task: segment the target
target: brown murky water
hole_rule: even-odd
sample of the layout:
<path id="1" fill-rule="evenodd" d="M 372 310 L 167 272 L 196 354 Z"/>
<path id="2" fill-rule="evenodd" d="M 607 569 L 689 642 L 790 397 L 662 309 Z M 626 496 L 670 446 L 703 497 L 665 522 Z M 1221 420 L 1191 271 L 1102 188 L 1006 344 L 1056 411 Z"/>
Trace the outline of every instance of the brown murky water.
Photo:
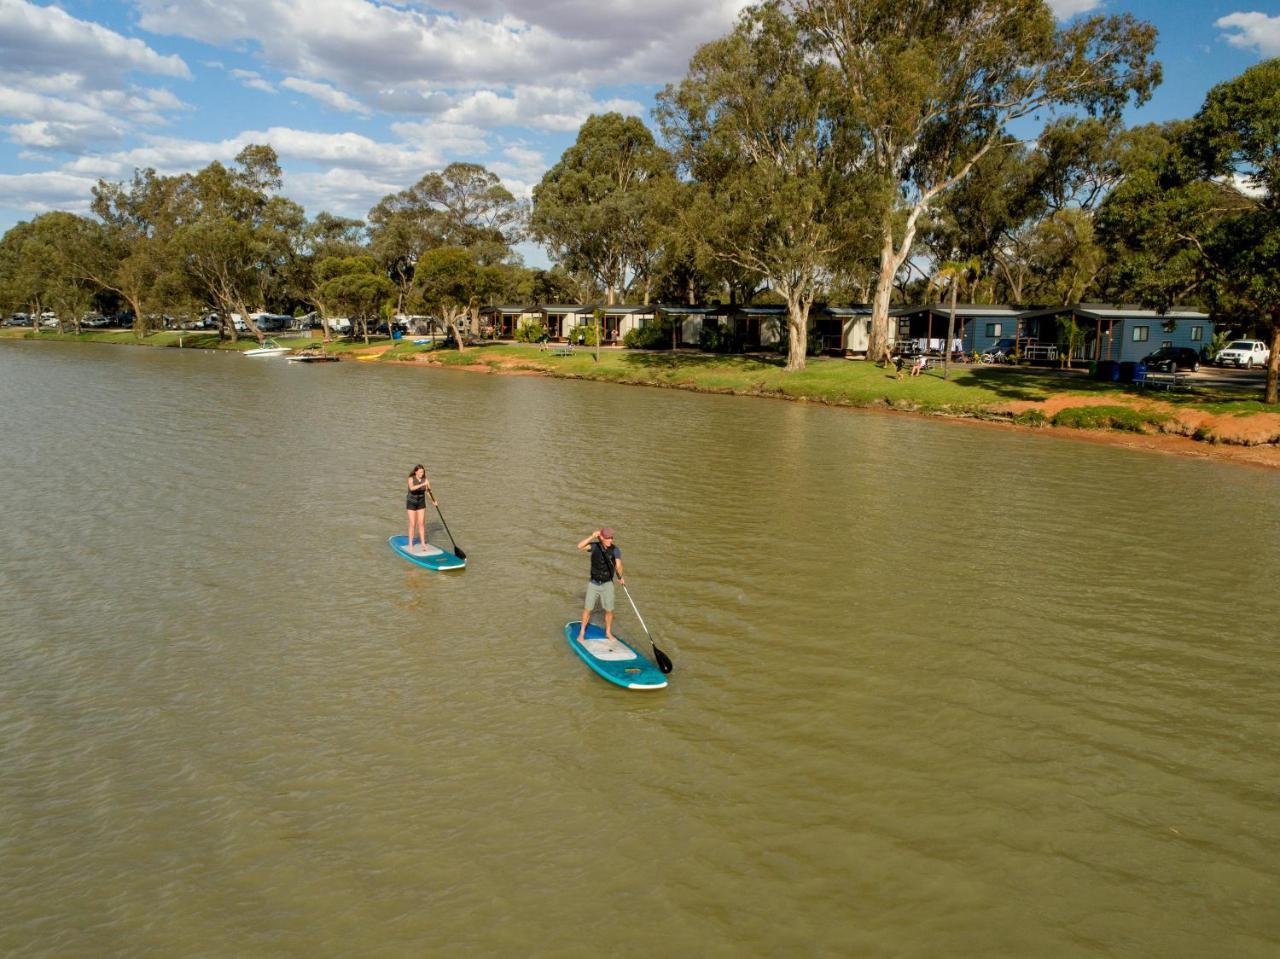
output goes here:
<path id="1" fill-rule="evenodd" d="M 780 403 L 593 384 L 345 364 L 307 369 L 232 355 L 5 342 L 0 358 L 0 954 L 20 956 L 1275 956 L 1280 949 L 1280 589 L 1280 479 L 1273 473 L 940 423 Z M 633 597 L 677 670 L 662 693 L 626 693 L 594 677 L 566 646 L 559 631 L 579 606 L 587 566 L 573 544 L 601 522 L 617 527 Z M 385 545 L 403 526 L 403 475 L 423 459 L 470 568 L 450 577 L 406 567 Z M 644 638 L 630 609 L 619 611 L 619 633 Z"/>

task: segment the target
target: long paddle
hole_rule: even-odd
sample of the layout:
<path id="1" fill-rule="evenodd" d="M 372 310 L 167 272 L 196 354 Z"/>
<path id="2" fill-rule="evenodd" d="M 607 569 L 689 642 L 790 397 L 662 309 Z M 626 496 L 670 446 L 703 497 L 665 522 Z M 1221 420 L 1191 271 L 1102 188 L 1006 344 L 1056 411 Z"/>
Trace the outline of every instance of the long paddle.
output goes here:
<path id="1" fill-rule="evenodd" d="M 637 617 L 650 640 L 656 663 L 662 673 L 667 674 L 671 673 L 673 669 L 673 664 L 669 657 L 660 649 L 656 645 L 627 588 L 625 583 L 620 583 Z M 608 550 L 604 548 L 603 544 L 599 544 L 612 573 L 617 578 L 617 572 L 613 559 Z"/>
<path id="2" fill-rule="evenodd" d="M 437 502 L 433 494 L 430 496 L 433 506 L 435 507 L 453 547 L 453 552 L 459 558 L 465 560 L 467 555 L 464 550 L 458 547 L 450 531 Z"/>

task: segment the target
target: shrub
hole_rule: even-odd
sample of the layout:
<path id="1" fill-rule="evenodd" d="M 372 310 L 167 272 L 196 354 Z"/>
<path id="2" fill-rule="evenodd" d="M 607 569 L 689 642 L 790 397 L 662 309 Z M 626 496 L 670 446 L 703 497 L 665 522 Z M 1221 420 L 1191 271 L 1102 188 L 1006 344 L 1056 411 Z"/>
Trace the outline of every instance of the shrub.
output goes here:
<path id="1" fill-rule="evenodd" d="M 594 321 L 589 323 L 575 326 L 570 328 L 568 332 L 568 341 L 573 344 L 589 346 L 593 347 L 597 345 L 597 335 Z"/>
<path id="2" fill-rule="evenodd" d="M 548 338 L 548 329 L 542 321 L 531 321 L 520 324 L 516 329 L 514 335 L 515 340 L 519 342 L 532 343 L 542 342 Z"/>
<path id="3" fill-rule="evenodd" d="M 739 351 L 736 338 L 731 330 L 718 324 L 708 324 L 704 322 L 699 335 L 699 348 L 707 352 L 720 353 L 731 353 Z"/>
<path id="4" fill-rule="evenodd" d="M 624 347 L 635 349 L 661 349 L 670 348 L 671 342 L 670 327 L 664 323 L 653 323 L 628 331 L 623 338 Z"/>
<path id="5" fill-rule="evenodd" d="M 1163 415 L 1138 410 L 1124 406 L 1095 406 L 1069 408 L 1059 411 L 1053 418 L 1053 425 L 1084 429 L 1110 429 L 1140 433 L 1144 433 L 1148 425 L 1160 425 L 1167 417 Z"/>
<path id="6" fill-rule="evenodd" d="M 1030 409 L 1018 414 L 1014 418 L 1014 422 L 1019 425 L 1038 427 L 1042 427 L 1047 425 L 1049 421 L 1044 412 L 1038 409 Z"/>

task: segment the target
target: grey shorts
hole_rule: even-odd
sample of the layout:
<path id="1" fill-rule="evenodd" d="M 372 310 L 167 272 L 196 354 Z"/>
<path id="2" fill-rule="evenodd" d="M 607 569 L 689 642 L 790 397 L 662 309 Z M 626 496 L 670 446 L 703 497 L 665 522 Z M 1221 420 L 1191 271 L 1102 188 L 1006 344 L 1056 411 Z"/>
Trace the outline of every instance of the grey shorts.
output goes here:
<path id="1" fill-rule="evenodd" d="M 584 609 L 594 611 L 598 600 L 604 611 L 613 612 L 615 596 L 614 582 L 611 580 L 603 584 L 598 584 L 593 581 L 589 581 L 584 602 Z"/>

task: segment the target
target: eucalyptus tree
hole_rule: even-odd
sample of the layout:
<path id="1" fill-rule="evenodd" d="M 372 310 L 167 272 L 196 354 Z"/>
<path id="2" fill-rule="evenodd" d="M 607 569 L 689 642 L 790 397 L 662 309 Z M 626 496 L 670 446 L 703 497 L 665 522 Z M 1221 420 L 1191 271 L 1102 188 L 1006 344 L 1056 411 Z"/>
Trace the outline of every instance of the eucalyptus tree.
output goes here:
<path id="1" fill-rule="evenodd" d="M 396 288 L 372 256 L 330 256 L 318 261 L 315 271 L 320 297 L 329 306 L 347 313 L 359 325 L 365 344 L 369 342 L 368 319 L 378 316 L 382 306 L 395 298 Z"/>
<path id="2" fill-rule="evenodd" d="M 480 304 L 483 297 L 495 283 L 494 268 L 481 265 L 474 251 L 458 245 L 430 249 L 419 259 L 415 269 L 413 284 L 414 296 L 426 309 L 439 317 L 451 331 L 459 352 L 465 348 L 461 322 Z"/>
<path id="3" fill-rule="evenodd" d="M 524 238 L 528 207 L 502 184 L 498 176 L 479 164 L 452 163 L 443 170 L 430 172 L 409 188 L 382 198 L 368 213 L 370 248 L 400 290 L 399 309 L 402 313 L 412 289 L 415 264 L 431 248 L 450 246 L 472 249 L 479 261 L 488 264 L 510 260 L 512 246 Z"/>
<path id="4" fill-rule="evenodd" d="M 810 307 L 831 276 L 833 263 L 857 235 L 860 177 L 843 163 L 832 69 L 814 50 L 797 24 L 773 2 L 746 9 L 730 35 L 705 45 L 694 54 L 685 80 L 660 94 L 657 114 L 682 168 L 698 186 L 695 200 L 685 206 L 682 217 L 685 228 L 716 259 L 765 277 L 787 303 L 788 371 L 804 368 Z"/>
<path id="5" fill-rule="evenodd" d="M 64 211 L 52 211 L 20 224 L 6 233 L 0 262 L 6 301 L 24 306 L 28 310 L 34 330 L 39 328 L 42 314 L 50 308 L 56 314 L 59 331 L 65 330 L 68 319 L 78 333 L 81 319 L 90 306 L 99 287 L 90 276 L 104 257 L 104 249 L 101 228 L 95 221 Z"/>
<path id="6" fill-rule="evenodd" d="M 275 151 L 270 146 L 248 145 L 236 156 L 236 166 L 228 168 L 215 161 L 196 173 L 181 176 L 173 195 L 174 230 L 172 240 L 175 267 L 188 278 L 194 296 L 217 308 L 224 333 L 234 341 L 237 331 L 231 315 L 239 313 L 250 332 L 262 341 L 263 335 L 251 318 L 251 305 L 263 305 L 288 257 L 293 232 L 300 228 L 303 218 L 300 206 L 272 193 L 281 186 L 281 171 Z"/>
<path id="7" fill-rule="evenodd" d="M 1168 126 L 1164 143 L 1149 143 L 1143 158 L 1109 197 L 1100 214 L 1100 224 L 1116 262 L 1113 279 L 1118 289 L 1160 309 L 1192 296 L 1206 302 L 1220 319 L 1232 319 L 1261 330 L 1271 344 L 1264 396 L 1268 405 L 1280 402 L 1280 113 L 1280 57 L 1253 66 L 1235 78 L 1211 88 L 1200 111 L 1188 122 Z"/>
<path id="8" fill-rule="evenodd" d="M 102 288 L 115 293 L 128 305 L 134 316 L 133 324 L 135 335 L 142 337 L 148 329 L 148 317 L 168 305 L 174 287 L 180 286 L 172 241 L 175 225 L 174 195 L 179 185 L 179 178 L 159 176 L 154 169 L 135 170 L 129 183 L 99 180 L 92 190 L 92 210 L 102 223 L 107 253 L 92 277 Z"/>
<path id="9" fill-rule="evenodd" d="M 879 222 L 880 266 L 874 301 L 870 349 L 876 355 L 889 337 L 888 306 L 895 276 L 910 256 L 922 216 L 944 193 L 963 181 L 980 159 L 1005 140 L 1010 123 L 1050 108 L 1075 108 L 1102 117 L 1115 117 L 1131 99 L 1144 103 L 1161 74 L 1153 58 L 1155 28 L 1128 15 L 1080 18 L 1059 28 L 1046 0 L 791 0 L 802 25 L 812 31 L 840 72 L 851 137 L 856 136 L 863 161 L 876 175 L 885 201 Z"/>
<path id="10" fill-rule="evenodd" d="M 323 282 L 317 267 L 326 258 L 343 258 L 364 255 L 368 253 L 362 242 L 364 227 L 363 221 L 346 218 L 322 211 L 296 234 L 297 243 L 291 251 L 287 267 L 283 273 L 284 288 L 291 299 L 305 303 L 321 315 L 323 336 L 326 343 L 330 338 L 330 329 L 326 321 L 330 315 L 331 307 L 321 293 Z"/>
<path id="11" fill-rule="evenodd" d="M 659 248 L 653 229 L 653 208 L 673 188 L 674 164 L 670 154 L 659 145 L 641 120 L 616 113 L 590 116 L 580 128 L 576 140 L 534 188 L 530 231 L 568 271 L 588 273 L 603 290 L 611 306 L 633 281 L 649 276 Z"/>

